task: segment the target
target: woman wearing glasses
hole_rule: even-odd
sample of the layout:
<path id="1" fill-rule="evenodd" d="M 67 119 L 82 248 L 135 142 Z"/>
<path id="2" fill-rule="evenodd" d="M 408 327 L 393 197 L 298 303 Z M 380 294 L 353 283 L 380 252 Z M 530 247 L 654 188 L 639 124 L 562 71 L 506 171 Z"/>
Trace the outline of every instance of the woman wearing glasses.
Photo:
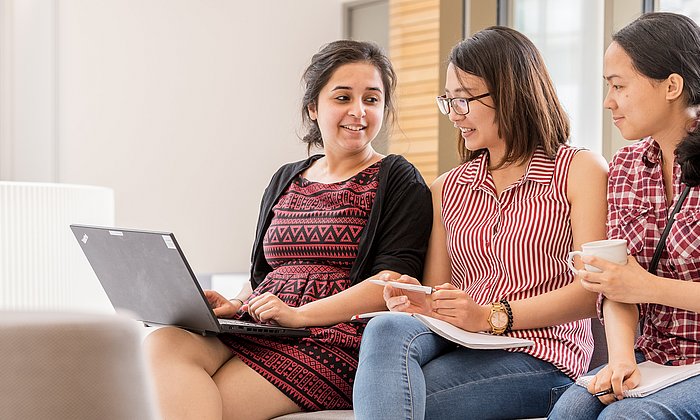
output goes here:
<path id="1" fill-rule="evenodd" d="M 566 253 L 586 242 L 605 238 L 607 169 L 603 158 L 587 151 L 567 146 L 570 124 L 559 102 L 539 52 L 525 36 L 507 27 L 491 27 L 456 45 L 450 54 L 444 96 L 437 97 L 438 107 L 459 129 L 459 150 L 463 164 L 438 178 L 432 187 L 434 220 L 422 282 L 438 290 L 428 295 L 385 286 L 384 297 L 390 310 L 420 313 L 444 320 L 465 330 L 528 338 L 536 343 L 531 347 L 515 350 L 475 350 L 459 347 L 435 334 L 413 317 L 379 316 L 369 322 L 363 337 L 353 399 L 356 419 L 384 419 L 513 418 L 545 416 L 560 393 L 587 369 L 593 346 L 589 317 L 595 314 L 595 295 L 585 290 L 566 266 Z M 418 283 L 412 276 L 402 276 L 399 282 Z"/>
<path id="2" fill-rule="evenodd" d="M 162 413 L 166 419 L 266 419 L 292 412 L 350 408 L 352 389 L 363 325 L 348 322 L 354 314 L 386 308 L 379 287 L 362 280 L 378 274 L 386 275 L 404 271 L 420 275 L 430 233 L 432 212 L 430 192 L 417 170 L 400 155 L 381 156 L 371 146 L 387 115 L 391 115 L 395 75 L 389 60 L 374 43 L 336 40 L 314 55 L 303 77 L 306 90 L 302 102 L 302 117 L 311 129 L 304 140 L 308 145 L 322 148 L 324 154 L 282 166 L 273 177 L 263 196 L 253 251 L 250 290 L 230 301 L 214 291 L 205 292 L 217 316 L 269 322 L 292 327 L 310 327 L 311 336 L 300 339 L 228 334 L 206 338 L 171 326 L 149 334 L 147 346 Z"/>

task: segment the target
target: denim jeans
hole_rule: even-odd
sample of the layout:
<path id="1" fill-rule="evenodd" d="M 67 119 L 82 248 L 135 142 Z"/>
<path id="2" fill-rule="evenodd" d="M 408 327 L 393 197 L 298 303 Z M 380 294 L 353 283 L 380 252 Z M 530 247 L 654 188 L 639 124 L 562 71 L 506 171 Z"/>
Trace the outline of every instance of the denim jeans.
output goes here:
<path id="1" fill-rule="evenodd" d="M 573 381 L 551 364 L 526 354 L 501 350 L 474 350 L 461 347 L 433 333 L 414 317 L 386 315 L 374 318 L 368 324 L 363 336 L 353 394 L 354 411 L 356 420 L 397 419 L 475 419 L 545 417 L 558 398 Z"/>
<path id="2" fill-rule="evenodd" d="M 696 376 L 642 398 L 626 398 L 606 406 L 599 402 L 598 398 L 589 393 L 586 388 L 579 386 L 573 386 L 567 390 L 557 403 L 549 418 L 554 419 L 647 419 L 651 420 L 670 419 L 700 419 L 700 376 Z M 636 352 L 637 363 L 646 360 L 641 352 Z M 602 366 L 587 374 L 595 373 L 604 367 Z"/>

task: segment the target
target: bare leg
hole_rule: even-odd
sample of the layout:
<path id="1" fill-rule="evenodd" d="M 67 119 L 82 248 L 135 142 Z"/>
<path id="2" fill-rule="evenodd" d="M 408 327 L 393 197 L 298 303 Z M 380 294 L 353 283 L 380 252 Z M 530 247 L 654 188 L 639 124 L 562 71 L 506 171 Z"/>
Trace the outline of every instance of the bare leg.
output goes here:
<path id="1" fill-rule="evenodd" d="M 222 419 L 222 398 L 212 377 L 220 367 L 232 357 L 231 351 L 216 338 L 197 335 L 175 327 L 164 327 L 153 332 L 146 337 L 145 343 L 146 353 L 154 379 L 161 413 L 164 419 Z"/>
<path id="2" fill-rule="evenodd" d="M 238 358 L 232 358 L 217 371 L 213 378 L 219 388 L 223 406 L 223 419 L 268 419 L 286 414 L 302 411 L 299 407 L 273 385 Z"/>

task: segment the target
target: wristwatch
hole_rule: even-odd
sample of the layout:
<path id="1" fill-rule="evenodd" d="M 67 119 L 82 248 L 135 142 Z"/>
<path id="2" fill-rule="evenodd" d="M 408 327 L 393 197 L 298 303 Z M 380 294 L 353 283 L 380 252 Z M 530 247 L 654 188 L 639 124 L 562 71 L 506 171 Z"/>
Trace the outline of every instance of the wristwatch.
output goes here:
<path id="1" fill-rule="evenodd" d="M 491 328 L 491 333 L 497 335 L 501 335 L 505 333 L 511 323 L 509 313 L 506 308 L 502 301 L 500 302 L 495 302 L 491 303 L 491 310 L 489 316 L 487 320 Z"/>

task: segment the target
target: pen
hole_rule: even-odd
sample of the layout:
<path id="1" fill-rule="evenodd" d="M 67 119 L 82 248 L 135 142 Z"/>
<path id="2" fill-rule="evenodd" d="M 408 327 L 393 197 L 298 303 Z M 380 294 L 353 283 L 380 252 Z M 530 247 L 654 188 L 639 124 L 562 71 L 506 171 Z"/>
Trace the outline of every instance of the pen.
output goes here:
<path id="1" fill-rule="evenodd" d="M 437 290 L 432 287 L 414 284 L 410 284 L 391 281 L 387 281 L 375 279 L 370 279 L 369 282 L 375 284 L 383 286 L 387 285 L 387 284 L 393 287 L 412 291 L 425 293 L 426 294 L 431 294 Z"/>
<path id="2" fill-rule="evenodd" d="M 611 394 L 613 393 L 613 389 L 611 388 L 604 390 L 593 394 L 593 396 L 598 397 L 606 395 Z"/>

